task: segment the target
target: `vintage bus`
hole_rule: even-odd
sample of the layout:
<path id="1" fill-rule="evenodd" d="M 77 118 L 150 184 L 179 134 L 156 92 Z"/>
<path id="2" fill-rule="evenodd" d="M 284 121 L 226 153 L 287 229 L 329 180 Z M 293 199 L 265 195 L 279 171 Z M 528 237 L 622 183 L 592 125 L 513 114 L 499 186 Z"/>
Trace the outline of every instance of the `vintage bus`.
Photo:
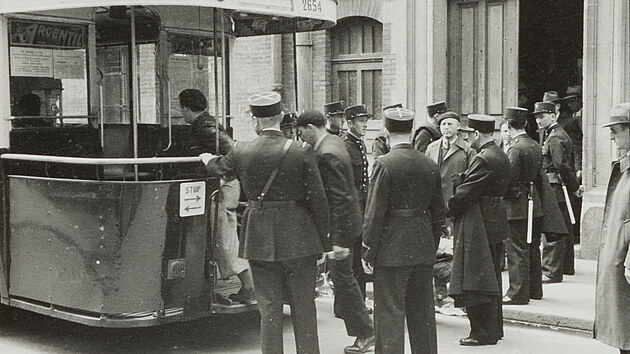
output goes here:
<path id="1" fill-rule="evenodd" d="M 220 312 L 235 312 L 252 310 L 246 305 L 225 306 L 216 303 L 216 296 L 237 290 L 240 283 L 221 280 L 214 262 L 215 242 L 210 207 L 220 181 L 201 175 L 199 159 L 184 148 L 188 128 L 179 112 L 178 93 L 185 88 L 199 88 L 209 99 L 209 113 L 229 128 L 229 54 L 236 37 L 317 30 L 335 25 L 337 0 L 136 0 L 102 0 L 97 7 L 91 0 L 32 0 L 4 2 L 0 6 L 0 123 L 2 212 L 0 252 L 0 292 L 2 304 L 92 326 L 111 327 L 139 327 L 198 318 Z"/>

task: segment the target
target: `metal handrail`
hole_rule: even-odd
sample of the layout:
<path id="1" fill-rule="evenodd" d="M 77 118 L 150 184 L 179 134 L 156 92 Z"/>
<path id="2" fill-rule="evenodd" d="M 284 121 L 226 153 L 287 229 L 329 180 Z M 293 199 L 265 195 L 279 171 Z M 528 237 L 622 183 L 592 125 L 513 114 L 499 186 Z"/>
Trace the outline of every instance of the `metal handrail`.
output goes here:
<path id="1" fill-rule="evenodd" d="M 7 153 L 0 156 L 1 159 L 6 160 L 31 161 L 35 162 L 67 164 L 88 165 L 141 165 L 160 164 L 183 163 L 192 163 L 201 162 L 200 156 L 186 157 L 161 157 L 139 158 L 91 158 L 75 157 L 55 156 L 41 155 L 21 154 Z"/>

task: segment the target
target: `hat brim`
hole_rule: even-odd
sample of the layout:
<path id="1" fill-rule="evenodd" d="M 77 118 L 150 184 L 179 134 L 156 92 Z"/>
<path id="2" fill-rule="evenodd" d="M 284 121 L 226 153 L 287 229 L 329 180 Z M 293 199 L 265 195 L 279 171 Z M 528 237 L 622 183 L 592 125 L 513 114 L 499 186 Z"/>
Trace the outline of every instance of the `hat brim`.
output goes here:
<path id="1" fill-rule="evenodd" d="M 630 127 L 630 121 L 619 121 L 615 122 L 610 122 L 603 125 L 602 124 L 602 128 L 611 127 L 609 126 L 616 125 L 620 125 L 624 124 L 625 125 L 629 125 Z"/>
<path id="2" fill-rule="evenodd" d="M 364 117 L 372 117 L 372 114 L 366 113 L 361 113 L 359 114 L 348 117 L 347 116 L 347 120 L 351 120 Z"/>
<path id="3" fill-rule="evenodd" d="M 551 113 L 555 114 L 557 112 L 551 112 L 546 110 L 544 111 L 534 111 L 532 114 L 536 115 L 535 114 L 547 113 Z"/>
<path id="4" fill-rule="evenodd" d="M 565 97 L 562 98 L 562 100 L 565 100 L 577 98 L 581 98 L 582 96 L 583 95 L 579 95 L 575 94 L 576 95 L 569 95 Z"/>

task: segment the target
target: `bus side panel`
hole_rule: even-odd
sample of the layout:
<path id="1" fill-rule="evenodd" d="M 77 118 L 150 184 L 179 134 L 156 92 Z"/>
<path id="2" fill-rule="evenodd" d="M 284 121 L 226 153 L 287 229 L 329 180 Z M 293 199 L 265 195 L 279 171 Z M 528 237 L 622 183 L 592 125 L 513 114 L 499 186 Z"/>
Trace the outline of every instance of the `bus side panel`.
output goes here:
<path id="1" fill-rule="evenodd" d="M 169 184 L 133 184 L 44 179 L 40 178 L 10 177 L 9 197 L 10 201 L 10 295 L 41 301 L 74 309 L 100 313 L 118 314 L 133 312 L 154 311 L 161 308 L 161 290 L 162 255 L 167 217 L 165 212 Z"/>

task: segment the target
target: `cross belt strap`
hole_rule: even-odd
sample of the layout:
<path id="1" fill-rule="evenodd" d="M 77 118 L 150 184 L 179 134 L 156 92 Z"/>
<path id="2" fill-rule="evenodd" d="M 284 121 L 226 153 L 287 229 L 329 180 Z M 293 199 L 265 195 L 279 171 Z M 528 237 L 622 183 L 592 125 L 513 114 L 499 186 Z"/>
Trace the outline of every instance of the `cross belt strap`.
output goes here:
<path id="1" fill-rule="evenodd" d="M 292 143 L 292 140 L 287 140 L 283 148 L 282 155 L 277 165 L 272 172 L 269 178 L 258 199 L 258 203 L 262 203 L 266 194 L 271 186 L 283 162 Z"/>

